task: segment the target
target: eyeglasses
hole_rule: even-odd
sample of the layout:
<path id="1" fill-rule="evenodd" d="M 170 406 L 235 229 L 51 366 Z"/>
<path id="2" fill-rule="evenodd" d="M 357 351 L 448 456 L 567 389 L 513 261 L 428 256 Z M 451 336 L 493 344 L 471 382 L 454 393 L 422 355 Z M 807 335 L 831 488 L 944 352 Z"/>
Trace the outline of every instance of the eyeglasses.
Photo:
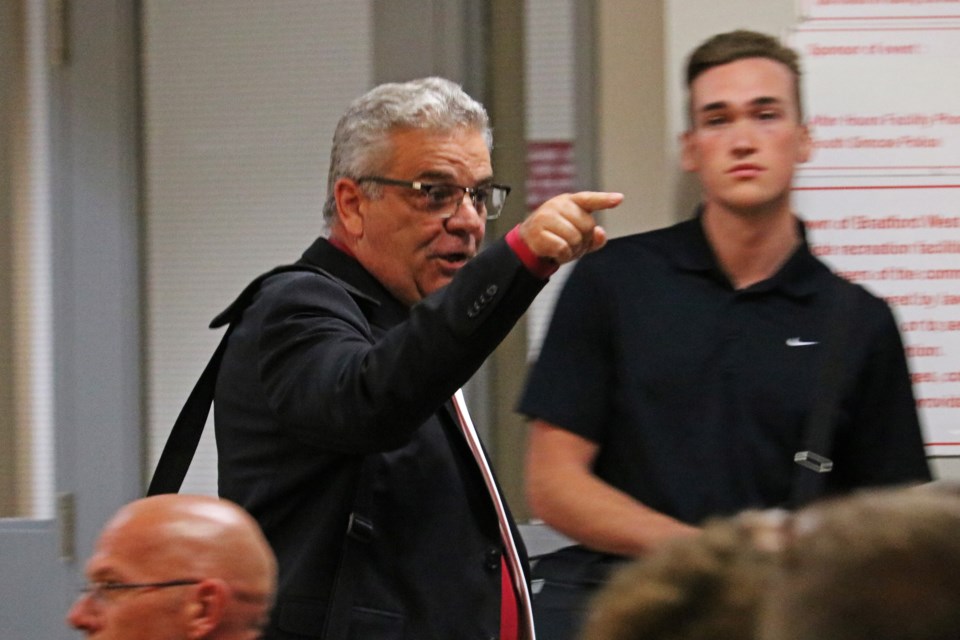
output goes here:
<path id="1" fill-rule="evenodd" d="M 419 209 L 441 218 L 449 218 L 456 215 L 465 195 L 469 195 L 472 204 L 479 215 L 487 220 L 496 219 L 501 213 L 505 202 L 511 190 L 510 186 L 495 184 L 489 184 L 476 187 L 469 187 L 448 183 L 432 183 L 416 181 L 403 181 L 377 176 L 364 176 L 357 179 L 357 183 L 370 182 L 378 184 L 396 186 L 414 190 L 418 192 L 416 204 Z"/>
<path id="2" fill-rule="evenodd" d="M 89 583 L 80 588 L 81 595 L 89 595 L 96 603 L 103 603 L 108 601 L 110 593 L 127 590 L 142 589 L 159 589 L 173 587 L 199 584 L 202 581 L 195 579 L 179 579 L 167 581 L 144 583 L 100 582 Z"/>

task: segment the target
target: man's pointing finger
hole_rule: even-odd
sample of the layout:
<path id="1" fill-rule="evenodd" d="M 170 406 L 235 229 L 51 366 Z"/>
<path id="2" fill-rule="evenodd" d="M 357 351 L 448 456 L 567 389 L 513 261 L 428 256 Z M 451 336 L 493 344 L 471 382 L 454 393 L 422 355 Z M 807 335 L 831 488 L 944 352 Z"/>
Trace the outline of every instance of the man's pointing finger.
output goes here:
<path id="1" fill-rule="evenodd" d="M 622 201 L 624 197 L 623 193 L 609 192 L 604 192 L 582 191 L 570 195 L 571 200 L 583 209 L 589 212 L 612 208 L 618 206 Z"/>

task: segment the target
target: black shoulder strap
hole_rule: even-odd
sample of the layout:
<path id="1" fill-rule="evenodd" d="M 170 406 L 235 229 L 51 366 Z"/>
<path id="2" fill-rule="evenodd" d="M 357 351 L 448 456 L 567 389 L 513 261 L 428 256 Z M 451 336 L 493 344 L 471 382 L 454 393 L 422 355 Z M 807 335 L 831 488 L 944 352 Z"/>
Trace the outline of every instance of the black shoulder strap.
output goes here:
<path id="1" fill-rule="evenodd" d="M 229 325 L 219 344 L 187 399 L 169 435 L 147 491 L 148 496 L 179 491 L 197 448 L 213 401 L 217 376 L 226 346 L 235 324 L 267 278 L 277 274 L 292 271 L 306 271 L 329 276 L 324 269 L 305 263 L 297 263 L 277 267 L 253 280 L 229 307 L 211 322 L 210 327 L 214 328 Z"/>
<path id="2" fill-rule="evenodd" d="M 843 280 L 837 280 L 834 287 L 835 297 L 832 313 L 828 319 L 828 335 L 820 361 L 818 382 L 814 390 L 815 403 L 806 421 L 803 437 L 802 449 L 795 454 L 794 461 L 797 465 L 794 470 L 791 494 L 789 505 L 794 509 L 822 495 L 827 473 L 834 467 L 831 458 L 837 410 L 840 402 L 841 376 L 844 369 L 843 349 L 852 331 L 856 319 L 852 317 L 856 303 L 856 288 Z"/>

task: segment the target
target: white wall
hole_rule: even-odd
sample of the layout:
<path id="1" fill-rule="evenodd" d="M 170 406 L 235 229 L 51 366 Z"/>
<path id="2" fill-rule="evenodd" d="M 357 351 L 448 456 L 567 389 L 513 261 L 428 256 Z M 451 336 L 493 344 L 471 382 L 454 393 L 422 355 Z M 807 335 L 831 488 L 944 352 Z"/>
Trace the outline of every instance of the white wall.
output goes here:
<path id="1" fill-rule="evenodd" d="M 320 231 L 330 142 L 335 124 L 350 101 L 373 85 L 373 23 L 370 3 L 352 1 L 275 0 L 269 4 L 256 0 L 150 0 L 143 5 L 143 54 L 146 251 L 147 397 L 149 440 L 147 474 L 152 473 L 169 430 L 222 333 L 206 329 L 211 318 L 228 305 L 248 281 L 276 265 L 295 261 Z M 183 491 L 216 493 L 215 448 L 211 418 Z"/>

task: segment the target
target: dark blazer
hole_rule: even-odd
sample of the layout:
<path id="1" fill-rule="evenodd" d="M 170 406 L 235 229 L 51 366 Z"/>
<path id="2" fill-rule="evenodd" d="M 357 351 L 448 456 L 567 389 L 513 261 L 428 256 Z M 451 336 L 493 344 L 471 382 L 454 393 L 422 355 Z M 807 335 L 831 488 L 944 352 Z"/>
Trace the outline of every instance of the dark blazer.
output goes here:
<path id="1" fill-rule="evenodd" d="M 449 398 L 476 370 L 516 323 L 545 282 L 529 274 L 503 240 L 495 242 L 460 271 L 451 284 L 409 309 L 397 301 L 354 259 L 320 238 L 304 254 L 301 261 L 324 269 L 327 275 L 299 271 L 270 276 L 236 322 L 217 380 L 214 408 L 221 495 L 242 505 L 258 520 L 279 559 L 279 594 L 266 638 L 383 639 L 443 640 L 496 637 L 499 630 L 502 543 L 493 506 L 449 405 Z"/>

